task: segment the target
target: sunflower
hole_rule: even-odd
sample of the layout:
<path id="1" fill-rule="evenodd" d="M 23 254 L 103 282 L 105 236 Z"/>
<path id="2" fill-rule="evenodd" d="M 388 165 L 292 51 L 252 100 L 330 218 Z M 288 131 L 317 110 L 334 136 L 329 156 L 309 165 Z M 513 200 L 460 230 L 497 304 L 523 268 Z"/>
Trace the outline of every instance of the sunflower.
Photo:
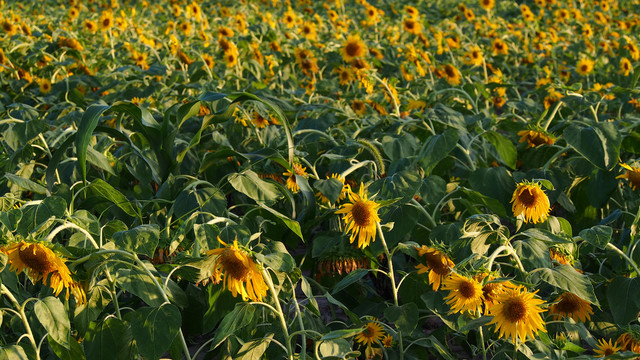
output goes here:
<path id="1" fill-rule="evenodd" d="M 346 85 L 350 83 L 354 80 L 354 75 L 352 71 L 348 68 L 344 66 L 340 66 L 333 70 L 338 76 L 340 85 Z"/>
<path id="2" fill-rule="evenodd" d="M 299 164 L 294 162 L 293 165 L 294 172 L 287 170 L 283 175 L 287 176 L 286 185 L 292 192 L 297 193 L 300 189 L 299 185 L 296 182 L 296 175 L 307 176 L 306 168 Z"/>
<path id="3" fill-rule="evenodd" d="M 499 337 L 507 339 L 511 337 L 514 344 L 519 336 L 522 343 L 526 341 L 527 336 L 535 337 L 535 334 L 539 331 L 546 332 L 545 324 L 540 315 L 544 310 L 539 307 L 545 302 L 543 300 L 534 298 L 536 292 L 530 293 L 522 286 L 518 286 L 512 289 L 506 289 L 497 296 L 497 304 L 491 307 L 489 310 L 490 315 L 494 317 L 487 325 L 496 324 L 495 332 L 499 332 Z"/>
<path id="4" fill-rule="evenodd" d="M 421 263 L 414 267 L 418 270 L 418 274 L 429 272 L 429 282 L 432 286 L 434 291 L 438 291 L 440 284 L 451 271 L 455 264 L 453 262 L 449 257 L 439 250 L 422 245 L 424 246 L 417 248 L 419 256 L 424 256 L 425 264 Z"/>
<path id="5" fill-rule="evenodd" d="M 492 42 L 492 46 L 493 54 L 496 55 L 507 55 L 509 51 L 508 45 L 501 39 L 499 38 L 495 38 Z"/>
<path id="6" fill-rule="evenodd" d="M 287 11 L 284 14 L 283 20 L 285 25 L 289 28 L 293 28 L 294 27 L 297 20 L 297 17 L 295 12 L 289 7 Z"/>
<path id="7" fill-rule="evenodd" d="M 211 69 L 215 66 L 215 62 L 213 57 L 211 55 L 207 54 L 202 54 L 202 58 L 207 68 Z"/>
<path id="8" fill-rule="evenodd" d="M 478 281 L 472 278 L 469 278 L 453 273 L 448 278 L 443 281 L 442 286 L 442 290 L 448 290 L 451 292 L 443 299 L 447 300 L 447 304 L 451 307 L 451 312 L 460 313 L 464 312 L 477 313 L 481 311 L 483 302 L 482 298 L 483 294 L 482 287 Z"/>
<path id="9" fill-rule="evenodd" d="M 450 85 L 459 85 L 460 83 L 461 76 L 459 70 L 454 66 L 450 64 L 448 64 L 443 67 L 441 72 L 443 76 Z"/>
<path id="10" fill-rule="evenodd" d="M 511 202 L 513 203 L 512 208 L 513 213 L 515 217 L 522 215 L 525 223 L 531 222 L 535 224 L 539 222 L 545 221 L 548 216 L 550 209 L 549 199 L 542 189 L 540 183 L 536 182 L 522 182 L 518 184 L 516 189 L 513 194 Z"/>
<path id="11" fill-rule="evenodd" d="M 205 252 L 209 256 L 217 256 L 214 263 L 212 272 L 217 280 L 216 283 L 223 279 L 223 287 L 231 291 L 235 298 L 239 293 L 243 300 L 261 301 L 267 294 L 267 286 L 262 275 L 254 261 L 245 250 L 239 248 L 236 238 L 232 245 L 228 245 L 218 238 L 218 241 L 225 246 L 223 247 Z"/>
<path id="12" fill-rule="evenodd" d="M 594 65 L 594 61 L 586 58 L 584 58 L 579 60 L 576 66 L 576 71 L 579 75 L 583 76 L 587 76 L 588 75 L 592 72 Z"/>
<path id="13" fill-rule="evenodd" d="M 637 190 L 635 189 L 640 188 L 640 168 L 634 166 L 630 166 L 624 163 L 621 163 L 620 166 L 627 170 L 626 173 L 618 176 L 615 178 L 624 178 L 628 180 L 632 190 Z"/>
<path id="14" fill-rule="evenodd" d="M 40 281 L 44 284 L 47 284 L 53 291 L 55 296 L 58 296 L 63 289 L 67 289 L 65 298 L 68 300 L 71 292 L 74 296 L 77 303 L 81 304 L 86 302 L 86 295 L 81 285 L 72 279 L 71 273 L 64 262 L 64 258 L 58 256 L 48 247 L 44 244 L 21 241 L 16 243 L 0 247 L 0 251 L 8 256 L 8 261 L 10 265 L 10 269 L 18 274 L 24 272 L 30 278 L 33 283 Z"/>
<path id="15" fill-rule="evenodd" d="M 590 316 L 593 312 L 591 304 L 574 294 L 569 292 L 565 292 L 559 296 L 554 304 L 550 306 L 549 313 L 557 315 L 553 318 L 557 320 L 564 316 L 571 317 L 573 320 L 583 322 L 590 320 Z"/>
<path id="16" fill-rule="evenodd" d="M 492 9 L 495 5 L 495 0 L 480 0 L 479 2 L 481 7 L 485 10 L 488 11 Z"/>
<path id="17" fill-rule="evenodd" d="M 351 203 L 343 204 L 335 214 L 344 214 L 342 218 L 347 228 L 345 232 L 351 232 L 350 239 L 350 243 L 353 243 L 356 237 L 358 238 L 358 247 L 362 249 L 368 246 L 370 242 L 375 240 L 377 230 L 375 225 L 381 221 L 377 213 L 377 211 L 380 205 L 374 201 L 368 200 L 363 183 L 361 183 L 358 194 L 351 191 L 347 192 Z"/>
<path id="18" fill-rule="evenodd" d="M 422 33 L 422 24 L 414 18 L 406 18 L 403 22 L 403 29 L 407 32 L 416 35 L 418 35 Z"/>
<path id="19" fill-rule="evenodd" d="M 390 335 L 385 335 L 381 341 L 384 347 L 387 348 L 391 348 L 393 343 L 393 337 Z"/>
<path id="20" fill-rule="evenodd" d="M 607 341 L 603 339 L 599 339 L 598 346 L 593 351 L 601 357 L 603 357 L 608 356 L 616 353 L 621 350 L 621 348 L 618 343 L 619 342 L 614 342 L 612 345 L 611 338 Z"/>
<path id="21" fill-rule="evenodd" d="M 302 36 L 308 40 L 312 41 L 316 41 L 317 39 L 317 32 L 315 23 L 305 21 L 300 28 L 300 32 Z"/>
<path id="22" fill-rule="evenodd" d="M 257 128 L 265 128 L 268 124 L 269 126 L 269 120 L 265 118 L 256 111 L 254 111 L 252 118 L 252 122 L 256 127 Z"/>
<path id="23" fill-rule="evenodd" d="M 71 21 L 79 16 L 79 9 L 76 7 L 70 7 L 68 11 L 68 16 Z"/>
<path id="24" fill-rule="evenodd" d="M 481 50 L 479 46 L 478 45 L 474 45 L 471 49 L 464 54 L 464 60 L 465 64 L 469 65 L 476 66 L 482 65 L 483 61 L 483 55 Z"/>
<path id="25" fill-rule="evenodd" d="M 640 353 L 640 339 L 638 339 L 638 333 L 630 329 L 629 331 L 624 333 L 620 335 L 616 341 L 616 344 L 619 344 L 621 350 L 626 351 L 631 351 L 636 353 Z"/>
<path id="26" fill-rule="evenodd" d="M 98 26 L 96 22 L 91 20 L 86 20 L 83 24 L 85 29 L 92 33 L 96 32 Z"/>
<path id="27" fill-rule="evenodd" d="M 351 106 L 352 109 L 356 114 L 361 116 L 364 115 L 364 114 L 366 110 L 365 102 L 364 102 L 360 100 L 356 99 L 352 101 Z"/>
<path id="28" fill-rule="evenodd" d="M 627 76 L 633 71 L 633 67 L 630 61 L 625 57 L 623 57 L 620 61 L 619 65 L 620 69 L 619 72 L 625 76 Z"/>
<path id="29" fill-rule="evenodd" d="M 404 7 L 404 11 L 412 18 L 414 18 L 414 19 L 419 17 L 419 13 L 418 9 L 413 6 L 410 6 L 408 5 Z"/>
<path id="30" fill-rule="evenodd" d="M 362 332 L 361 332 L 355 336 L 355 340 L 360 343 L 364 345 L 371 345 L 376 342 L 381 340 L 385 334 L 382 327 L 379 323 L 375 322 L 368 322 L 365 326 Z"/>
<path id="31" fill-rule="evenodd" d="M 341 175 L 336 173 L 332 173 L 330 177 L 326 178 L 329 179 L 335 179 L 339 181 L 343 184 L 343 186 L 339 195 L 337 201 L 341 201 L 345 199 L 349 190 L 349 188 L 345 183 L 345 179 Z M 321 192 L 317 192 L 316 195 L 320 201 L 320 202 L 325 203 L 330 203 L 329 199 Z"/>
<path id="32" fill-rule="evenodd" d="M 552 145 L 556 140 L 549 134 L 545 132 L 537 130 L 522 130 L 517 133 L 518 136 L 520 136 L 519 142 L 522 143 L 527 142 L 528 144 L 527 148 L 530 148 L 545 144 Z"/>
<path id="33" fill-rule="evenodd" d="M 113 26 L 114 21 L 114 16 L 112 12 L 110 11 L 104 11 L 102 13 L 98 23 L 101 30 L 105 31 L 109 29 Z"/>
<path id="34" fill-rule="evenodd" d="M 513 288 L 515 285 L 509 281 L 494 281 L 495 277 L 493 275 L 486 273 L 481 273 L 476 276 L 476 280 L 479 282 L 483 282 L 486 277 L 488 279 L 482 287 L 482 298 L 484 313 L 485 315 L 489 313 L 489 309 L 494 305 L 497 304 L 497 295 L 507 288 Z"/>
<path id="35" fill-rule="evenodd" d="M 352 35 L 348 37 L 341 50 L 342 56 L 345 62 L 349 62 L 357 58 L 360 58 L 365 56 L 367 52 L 367 48 L 363 41 L 361 40 L 359 35 Z"/>
<path id="36" fill-rule="evenodd" d="M 46 94 L 50 92 L 51 90 L 51 82 L 47 79 L 41 79 L 39 80 L 38 81 L 39 87 L 41 94 Z"/>

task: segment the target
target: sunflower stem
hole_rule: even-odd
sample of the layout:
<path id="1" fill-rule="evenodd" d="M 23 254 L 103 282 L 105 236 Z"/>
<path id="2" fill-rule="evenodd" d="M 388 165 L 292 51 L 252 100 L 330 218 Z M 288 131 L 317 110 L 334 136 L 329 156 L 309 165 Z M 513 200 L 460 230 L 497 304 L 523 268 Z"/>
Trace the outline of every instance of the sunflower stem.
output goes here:
<path id="1" fill-rule="evenodd" d="M 490 255 L 489 260 L 487 266 L 487 270 L 490 272 L 494 261 L 496 257 L 505 251 L 512 255 L 516 261 L 521 272 L 526 273 L 526 272 L 517 254 L 510 245 L 502 245 L 499 247 Z"/>
<path id="2" fill-rule="evenodd" d="M 398 287 L 396 286 L 394 269 L 391 255 L 388 248 L 381 226 L 380 222 L 376 222 L 377 230 L 380 236 L 384 251 L 388 261 L 388 275 L 390 279 L 392 287 L 393 292 L 394 304 L 397 308 L 399 306 L 398 297 Z M 399 358 L 402 360 L 404 358 L 403 341 L 402 335 L 400 329 L 398 329 L 398 341 L 400 356 Z"/>
<path id="3" fill-rule="evenodd" d="M 109 283 L 109 289 L 111 293 L 111 297 L 113 302 L 117 318 L 122 320 L 119 304 L 117 297 L 117 294 L 114 280 L 111 276 L 109 269 L 105 266 L 105 274 Z"/>
<path id="4" fill-rule="evenodd" d="M 287 351 L 289 360 L 294 360 L 294 354 L 291 347 L 290 337 L 286 320 L 283 313 L 281 305 L 272 280 L 266 268 L 262 267 L 262 274 L 272 295 L 277 312 L 276 312 L 280 321 L 285 339 L 285 344 Z"/>
<path id="5" fill-rule="evenodd" d="M 635 261 L 630 258 L 622 251 L 614 245 L 610 243 L 607 243 L 607 248 L 608 248 L 616 252 L 621 256 L 629 263 L 636 273 L 638 275 L 640 275 L 640 270 L 635 262 Z"/>
<path id="6" fill-rule="evenodd" d="M 24 307 L 19 304 L 17 300 L 10 291 L 4 284 L 1 284 L 1 292 L 6 295 L 13 304 L 16 309 L 18 309 L 19 314 L 25 328 L 27 332 L 27 336 L 35 352 L 37 360 L 40 360 L 39 348 L 35 341 L 35 339 L 30 326 L 28 320 L 24 311 Z"/>
<path id="7" fill-rule="evenodd" d="M 546 132 L 549 127 L 552 121 L 557 113 L 559 109 L 563 104 L 563 102 L 562 101 L 558 101 L 552 112 L 546 122 L 543 128 Z"/>
<path id="8" fill-rule="evenodd" d="M 482 349 L 482 359 L 485 360 L 487 359 L 487 353 L 484 341 L 484 337 L 482 327 L 481 325 L 479 328 L 479 333 Z"/>

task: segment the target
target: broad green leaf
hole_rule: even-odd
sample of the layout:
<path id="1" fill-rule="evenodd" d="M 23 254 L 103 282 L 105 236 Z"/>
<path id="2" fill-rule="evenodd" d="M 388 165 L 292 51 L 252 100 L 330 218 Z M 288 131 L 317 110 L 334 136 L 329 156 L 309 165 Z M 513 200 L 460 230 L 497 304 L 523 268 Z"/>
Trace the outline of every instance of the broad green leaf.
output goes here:
<path id="1" fill-rule="evenodd" d="M 49 334 L 57 343 L 70 350 L 70 323 L 68 315 L 61 301 L 55 297 L 50 296 L 36 302 L 34 306 L 34 311 L 39 321 Z"/>
<path id="2" fill-rule="evenodd" d="M 116 174 L 111 165 L 110 162 L 105 155 L 97 151 L 90 146 L 87 149 L 87 159 L 90 163 L 107 172 L 112 175 L 116 175 Z"/>
<path id="3" fill-rule="evenodd" d="M 269 334 L 261 339 L 247 342 L 245 342 L 239 350 L 233 360 L 251 360 L 260 359 L 266 350 L 269 345 L 274 334 Z"/>
<path id="4" fill-rule="evenodd" d="M 513 192 L 515 189 L 515 181 L 509 172 L 503 167 L 493 167 L 489 168 L 480 168 L 470 174 L 469 179 L 469 183 L 472 188 L 484 195 L 500 201 L 504 205 L 508 205 L 512 197 Z"/>
<path id="5" fill-rule="evenodd" d="M 594 165 L 603 170 L 610 170 L 617 165 L 620 153 L 622 138 L 615 124 L 611 122 L 599 122 L 587 126 L 575 123 L 570 124 L 563 132 L 563 136 L 569 145 Z"/>
<path id="6" fill-rule="evenodd" d="M 485 325 L 490 322 L 493 318 L 492 316 L 482 316 L 479 318 L 473 319 L 465 323 L 458 331 L 462 333 L 466 332 L 470 330 L 474 330 L 480 328 L 480 327 Z"/>
<path id="7" fill-rule="evenodd" d="M 407 334 L 411 333 L 416 327 L 418 322 L 419 317 L 418 310 L 418 306 L 414 303 L 410 303 L 400 306 L 390 306 L 384 311 L 384 315 L 387 320 L 395 325 L 396 328 L 401 332 Z"/>
<path id="8" fill-rule="evenodd" d="M 543 229 L 537 228 L 530 228 L 520 233 L 520 234 L 528 237 L 546 242 L 552 244 L 569 243 L 573 243 L 573 241 L 567 238 L 554 234 L 549 231 Z"/>
<path id="9" fill-rule="evenodd" d="M 234 189 L 246 195 L 257 202 L 263 202 L 272 203 L 283 196 L 279 191 L 277 186 L 261 179 L 256 173 L 250 170 L 246 170 L 241 173 L 236 173 L 229 176 L 228 180 Z"/>
<path id="10" fill-rule="evenodd" d="M 609 307 L 613 316 L 615 323 L 621 327 L 625 327 L 628 323 L 637 319 L 640 311 L 640 278 L 629 278 L 620 276 L 616 276 L 607 286 L 607 299 L 609 303 Z"/>
<path id="11" fill-rule="evenodd" d="M 5 177 L 6 177 L 8 181 L 14 184 L 20 188 L 24 190 L 39 194 L 46 194 L 47 190 L 44 186 L 33 181 L 29 179 L 24 178 L 20 176 L 8 173 L 5 173 Z"/>
<path id="12" fill-rule="evenodd" d="M 320 339 L 321 341 L 348 338 L 356 335 L 362 332 L 362 328 L 357 328 L 355 329 L 348 329 L 334 330 L 327 333 L 323 335 Z"/>
<path id="13" fill-rule="evenodd" d="M 330 340 L 324 341 L 320 344 L 319 349 L 320 354 L 323 358 L 326 357 L 330 357 L 343 358 L 348 353 L 352 352 L 351 344 L 347 340 L 343 339 L 334 339 Z"/>
<path id="14" fill-rule="evenodd" d="M 122 360 L 128 360 L 134 358 L 134 345 L 130 329 L 123 321 L 113 317 L 109 317 L 104 320 L 99 322 L 91 322 L 85 338 L 84 347 L 87 358 L 93 360 L 111 360 L 115 359 Z"/>
<path id="15" fill-rule="evenodd" d="M 24 350 L 20 345 L 9 345 L 0 347 L 0 360 L 29 360 L 29 359 Z"/>
<path id="16" fill-rule="evenodd" d="M 426 174 L 429 174 L 436 166 L 443 159 L 455 148 L 460 136 L 457 131 L 452 129 L 449 129 L 440 134 L 429 137 L 418 154 L 418 161 L 424 170 Z"/>
<path id="17" fill-rule="evenodd" d="M 109 113 L 118 112 L 123 112 L 129 115 L 137 122 L 147 127 L 156 129 L 160 129 L 160 124 L 155 120 L 153 116 L 146 108 L 140 107 L 134 104 L 129 102 L 120 101 L 113 104 L 111 108 L 109 109 Z"/>
<path id="18" fill-rule="evenodd" d="M 288 251 L 284 244 L 280 242 L 276 241 L 270 241 L 269 247 L 270 253 L 255 253 L 257 259 L 272 269 L 279 271 L 286 272 L 292 272 L 295 266 L 295 261 Z"/>
<path id="19" fill-rule="evenodd" d="M 19 147 L 23 146 L 35 138 L 40 134 L 49 130 L 49 126 L 44 121 L 35 119 L 34 120 L 26 121 L 9 125 L 9 127 L 2 134 L 2 138 L 13 151 L 16 151 Z"/>
<path id="20" fill-rule="evenodd" d="M 513 247 L 525 268 L 531 270 L 537 268 L 550 268 L 552 264 L 549 251 L 548 246 L 545 242 L 532 238 L 521 241 L 513 241 Z"/>
<path id="21" fill-rule="evenodd" d="M 180 330 L 182 320 L 181 313 L 175 305 L 166 303 L 156 308 L 143 307 L 135 310 L 131 318 L 131 332 L 133 337 L 136 341 L 138 350 L 145 359 L 158 359 L 165 353 Z"/>
<path id="22" fill-rule="evenodd" d="M 313 183 L 313 187 L 322 193 L 329 201 L 329 203 L 334 204 L 336 203 L 341 193 L 344 186 L 342 182 L 334 178 L 330 178 L 332 179 L 317 180 Z"/>
<path id="23" fill-rule="evenodd" d="M 304 240 L 301 230 L 300 225 L 297 221 L 293 220 L 273 209 L 269 207 L 262 203 L 258 204 L 266 210 L 277 217 L 280 220 L 292 231 L 302 239 Z"/>
<path id="24" fill-rule="evenodd" d="M 93 135 L 93 132 L 98 124 L 100 116 L 111 107 L 104 105 L 91 105 L 86 109 L 78 126 L 75 141 L 77 157 L 83 181 L 86 183 L 86 166 L 87 150 L 90 140 Z"/>
<path id="25" fill-rule="evenodd" d="M 146 272 L 141 271 L 136 268 L 129 269 L 120 269 L 116 274 L 116 280 L 121 288 L 137 296 L 149 306 L 159 306 L 163 304 L 164 300 L 160 291 Z"/>
<path id="26" fill-rule="evenodd" d="M 242 329 L 252 323 L 256 314 L 256 310 L 253 304 L 242 303 L 238 303 L 232 311 L 225 316 L 215 332 L 215 336 L 212 344 L 213 348 L 217 347 L 233 333 Z"/>
<path id="27" fill-rule="evenodd" d="M 145 224 L 146 225 L 141 225 L 129 230 L 117 232 L 113 234 L 113 240 L 117 247 L 128 251 L 145 255 L 149 257 L 153 257 L 153 255 L 159 242 L 159 237 L 160 235 L 159 228 L 156 224 L 151 225 Z"/>
<path id="28" fill-rule="evenodd" d="M 578 235 L 587 242 L 601 249 L 605 249 L 607 245 L 611 239 L 613 233 L 613 229 L 611 227 L 603 225 L 597 225 L 591 228 L 582 230 Z"/>
<path id="29" fill-rule="evenodd" d="M 62 198 L 58 196 L 49 196 L 44 199 L 41 203 L 36 206 L 34 213 L 34 225 L 38 225 L 46 221 L 52 217 L 61 218 L 63 217 L 66 211 L 67 207 L 67 202 Z"/>
<path id="30" fill-rule="evenodd" d="M 113 203 L 129 215 L 133 217 L 138 217 L 139 213 L 137 208 L 133 206 L 131 202 L 118 190 L 108 183 L 101 179 L 96 179 L 91 182 L 87 188 L 88 193 Z"/>
<path id="31" fill-rule="evenodd" d="M 439 176 L 435 175 L 431 175 L 424 178 L 422 184 L 420 188 L 419 194 L 423 201 L 429 204 L 437 204 L 443 197 L 446 193 L 446 181 Z"/>
<path id="32" fill-rule="evenodd" d="M 319 257 L 334 246 L 337 245 L 344 240 L 344 239 L 341 233 L 334 233 L 332 236 L 331 233 L 325 233 L 314 238 L 312 243 L 312 257 L 315 258 Z"/>
<path id="33" fill-rule="evenodd" d="M 432 335 L 427 338 L 418 339 L 413 344 L 431 349 L 440 355 L 443 359 L 450 360 L 455 360 L 456 358 L 449 352 L 448 347 L 443 345 L 435 336 Z"/>
<path id="34" fill-rule="evenodd" d="M 534 276 L 551 285 L 566 291 L 573 293 L 584 300 L 588 301 L 592 304 L 599 306 L 599 302 L 595 295 L 594 290 L 589 277 L 579 273 L 571 265 L 561 265 L 553 268 L 541 268 L 535 269 Z"/>
<path id="35" fill-rule="evenodd" d="M 53 339 L 51 335 L 48 335 L 47 338 L 49 344 L 54 353 L 62 360 L 82 360 L 86 359 L 83 348 L 75 339 L 71 338 L 70 341 L 70 347 L 66 348 L 58 343 Z"/>
<path id="36" fill-rule="evenodd" d="M 175 216 L 178 218 L 183 218 L 188 216 L 195 211 L 207 212 L 217 216 L 225 216 L 227 209 L 227 203 L 224 194 L 221 190 L 211 186 L 197 189 L 189 189 L 181 191 L 176 198 L 173 207 Z"/>
<path id="37" fill-rule="evenodd" d="M 418 175 L 416 171 L 409 171 L 407 170 L 398 172 L 390 176 L 374 181 L 367 189 L 368 193 L 372 194 L 376 194 L 376 198 L 385 200 L 389 199 L 402 198 L 401 202 L 404 203 L 410 201 L 413 196 L 417 194 L 422 184 L 422 180 Z"/>
<path id="38" fill-rule="evenodd" d="M 355 283 L 360 281 L 364 276 L 366 276 L 369 271 L 368 269 L 357 269 L 352 271 L 333 287 L 332 294 L 336 294 L 351 285 Z"/>
<path id="39" fill-rule="evenodd" d="M 497 132 L 493 131 L 487 131 L 481 135 L 488 140 L 496 149 L 503 161 L 509 168 L 514 169 L 516 168 L 517 155 L 517 151 L 515 145 L 507 138 L 501 134 Z"/>
<path id="40" fill-rule="evenodd" d="M 233 297 L 232 293 L 222 286 L 206 286 L 206 305 L 208 305 L 207 309 L 202 319 L 203 323 L 203 332 L 209 332 L 214 329 L 217 324 L 222 320 L 224 316 L 233 310 L 235 305 L 242 302 L 241 297 Z"/>

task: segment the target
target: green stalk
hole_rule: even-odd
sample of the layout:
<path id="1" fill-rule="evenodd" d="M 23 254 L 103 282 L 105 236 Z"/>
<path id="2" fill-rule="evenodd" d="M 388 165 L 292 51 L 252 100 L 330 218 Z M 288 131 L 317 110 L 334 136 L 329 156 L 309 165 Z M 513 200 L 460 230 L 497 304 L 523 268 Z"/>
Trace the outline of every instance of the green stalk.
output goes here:
<path id="1" fill-rule="evenodd" d="M 286 320 L 283 313 L 277 293 L 276 293 L 274 285 L 270 275 L 268 274 L 267 270 L 263 266 L 262 273 L 263 276 L 266 281 L 270 291 L 274 299 L 275 306 L 277 311 L 276 312 L 280 321 L 283 331 L 284 336 L 286 341 L 285 345 L 288 353 L 289 360 L 294 360 L 294 355 L 293 351 L 291 347 L 290 337 Z"/>
<path id="2" fill-rule="evenodd" d="M 4 284 L 0 284 L 1 288 L 1 292 L 5 294 L 13 304 L 18 311 L 20 315 L 20 317 L 27 332 L 27 336 L 35 352 L 37 360 L 40 360 L 39 348 L 35 341 L 35 339 L 30 326 L 28 320 L 24 311 L 24 307 L 19 304 L 17 300 L 10 291 Z"/>
<path id="3" fill-rule="evenodd" d="M 635 262 L 628 256 L 614 245 L 610 243 L 607 243 L 607 248 L 608 248 L 616 252 L 628 262 L 633 268 L 637 275 L 640 275 L 640 270 Z"/>

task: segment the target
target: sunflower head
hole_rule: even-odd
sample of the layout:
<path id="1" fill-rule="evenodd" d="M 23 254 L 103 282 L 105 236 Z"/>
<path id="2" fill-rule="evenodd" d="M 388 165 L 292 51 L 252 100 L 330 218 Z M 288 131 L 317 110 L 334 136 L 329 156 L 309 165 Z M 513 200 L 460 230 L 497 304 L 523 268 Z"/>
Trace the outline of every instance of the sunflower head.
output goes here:
<path id="1" fill-rule="evenodd" d="M 377 322 L 368 322 L 360 333 L 356 335 L 355 339 L 358 343 L 369 346 L 381 340 L 385 334 L 381 325 Z"/>
<path id="2" fill-rule="evenodd" d="M 447 300 L 447 304 L 451 307 L 451 312 L 457 313 L 468 312 L 474 314 L 481 312 L 483 301 L 483 289 L 481 285 L 476 279 L 465 277 L 455 273 L 452 273 L 448 278 L 443 281 L 441 289 L 451 291 L 444 299 Z"/>
<path id="3" fill-rule="evenodd" d="M 533 130 L 523 130 L 518 132 L 517 135 L 520 136 L 519 142 L 522 143 L 527 142 L 528 144 L 527 148 L 539 146 L 544 144 L 551 145 L 555 143 L 555 138 L 550 134 L 544 131 L 532 129 Z"/>
<path id="4" fill-rule="evenodd" d="M 612 355 L 616 353 L 621 350 L 621 348 L 617 341 L 613 343 L 612 343 L 610 338 L 608 341 L 604 339 L 600 339 L 597 348 L 593 349 L 595 350 L 593 351 L 601 357 Z"/>
<path id="5" fill-rule="evenodd" d="M 423 257 L 424 263 L 420 263 L 416 267 L 418 270 L 418 274 L 429 272 L 429 282 L 432 286 L 434 291 L 438 291 L 441 283 L 451 272 L 451 270 L 455 265 L 449 257 L 441 251 L 437 249 L 422 245 L 424 246 L 417 248 L 419 256 Z"/>
<path id="6" fill-rule="evenodd" d="M 377 212 L 380 205 L 374 201 L 368 200 L 364 185 L 362 183 L 357 194 L 351 191 L 348 192 L 350 202 L 342 205 L 336 214 L 343 214 L 342 218 L 347 228 L 345 232 L 350 233 L 350 241 L 352 244 L 357 237 L 358 239 L 358 247 L 362 249 L 368 246 L 370 242 L 375 241 L 377 230 L 377 225 L 381 220 Z"/>
<path id="7" fill-rule="evenodd" d="M 625 163 L 621 163 L 620 166 L 625 169 L 626 169 L 626 173 L 625 173 L 616 177 L 621 178 L 627 179 L 632 190 L 635 190 L 640 187 L 640 168 L 633 166 L 628 165 Z"/>
<path id="8" fill-rule="evenodd" d="M 545 301 L 535 298 L 535 292 L 531 293 L 525 288 L 520 286 L 510 289 L 506 289 L 497 296 L 497 304 L 491 307 L 489 312 L 493 317 L 492 321 L 488 325 L 495 324 L 495 331 L 499 333 L 499 338 L 511 339 L 515 343 L 519 337 L 523 344 L 526 340 L 527 336 L 534 338 L 538 331 L 546 332 L 545 325 L 540 313 L 546 311 L 540 307 Z"/>
<path id="9" fill-rule="evenodd" d="M 360 58 L 364 57 L 367 53 L 367 48 L 363 41 L 361 40 L 359 35 L 350 35 L 347 39 L 342 48 L 342 56 L 345 62 L 349 62 L 356 58 Z"/>
<path id="10" fill-rule="evenodd" d="M 576 65 L 576 71 L 579 75 L 584 76 L 585 76 L 589 75 L 592 71 L 594 67 L 594 61 L 590 59 L 586 58 L 582 58 L 584 59 L 579 60 L 577 64 Z"/>
<path id="11" fill-rule="evenodd" d="M 550 209 L 550 205 L 548 197 L 542 189 L 540 183 L 536 182 L 529 182 L 525 181 L 518 184 L 516 189 L 513 194 L 511 202 L 513 203 L 512 208 L 514 216 L 518 216 L 523 215 L 524 221 L 526 223 L 530 222 L 535 224 L 546 220 L 549 214 Z"/>
<path id="12" fill-rule="evenodd" d="M 559 320 L 563 316 L 571 317 L 575 321 L 585 322 L 590 319 L 590 315 L 594 313 L 590 303 L 582 299 L 573 293 L 565 292 L 558 297 L 555 303 L 551 305 L 549 312 L 555 315 L 554 318 Z"/>
<path id="13" fill-rule="evenodd" d="M 305 177 L 309 174 L 306 173 L 306 167 L 304 167 L 300 164 L 293 162 L 293 172 L 288 170 L 282 174 L 287 176 L 286 185 L 292 192 L 296 193 L 301 190 L 298 184 L 297 184 L 295 175 L 299 175 Z"/>

